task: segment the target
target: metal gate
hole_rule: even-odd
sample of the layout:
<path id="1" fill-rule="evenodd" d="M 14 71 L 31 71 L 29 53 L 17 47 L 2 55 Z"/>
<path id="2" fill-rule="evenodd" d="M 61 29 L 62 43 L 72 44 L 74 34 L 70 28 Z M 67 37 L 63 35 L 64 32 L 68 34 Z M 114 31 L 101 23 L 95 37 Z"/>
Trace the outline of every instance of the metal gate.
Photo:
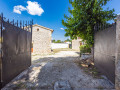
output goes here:
<path id="1" fill-rule="evenodd" d="M 116 24 L 114 24 L 108 27 L 103 29 L 104 30 L 97 31 L 95 32 L 94 43 L 94 58 L 95 66 L 105 75 L 114 83 L 115 83 L 115 57 L 116 41 Z"/>
<path id="2" fill-rule="evenodd" d="M 33 21 L 27 22 L 25 23 L 27 24 L 25 24 L 20 21 L 20 23 L 18 23 L 18 20 L 15 24 L 13 19 L 12 23 L 11 21 L 10 23 L 9 20 L 5 20 L 2 13 L 1 17 L 0 15 L 1 32 L 0 30 L 1 34 L 0 41 L 1 41 L 0 46 L 1 46 L 0 50 L 1 55 L 0 62 L 0 78 L 1 76 L 0 80 L 2 85 L 2 87 L 9 82 L 24 70 L 28 68 L 31 64 L 31 51 L 32 35 L 32 27 Z"/>

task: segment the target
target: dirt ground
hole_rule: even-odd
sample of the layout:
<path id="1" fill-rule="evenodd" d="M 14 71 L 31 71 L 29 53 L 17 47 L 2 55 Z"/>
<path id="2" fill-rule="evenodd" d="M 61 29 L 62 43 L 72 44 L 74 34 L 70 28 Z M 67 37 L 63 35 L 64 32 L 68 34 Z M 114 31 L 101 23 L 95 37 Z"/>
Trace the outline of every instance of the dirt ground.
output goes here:
<path id="1" fill-rule="evenodd" d="M 3 89 L 3 90 L 10 89 L 28 89 L 49 90 L 53 90 L 53 89 L 55 82 L 65 80 L 63 81 L 68 81 L 73 90 L 88 90 L 101 89 L 105 89 L 109 90 L 114 88 L 114 84 L 112 84 L 104 75 L 104 78 L 95 78 L 90 75 L 85 73 L 84 70 L 75 63 L 73 62 L 77 62 L 80 60 L 79 56 L 79 52 L 74 51 L 70 50 L 72 51 L 62 51 L 55 53 L 57 54 L 52 55 L 42 56 L 36 55 L 32 57 L 32 66 L 28 69 L 22 73 L 10 83 L 4 88 Z M 103 77 L 102 75 L 101 77 Z"/>

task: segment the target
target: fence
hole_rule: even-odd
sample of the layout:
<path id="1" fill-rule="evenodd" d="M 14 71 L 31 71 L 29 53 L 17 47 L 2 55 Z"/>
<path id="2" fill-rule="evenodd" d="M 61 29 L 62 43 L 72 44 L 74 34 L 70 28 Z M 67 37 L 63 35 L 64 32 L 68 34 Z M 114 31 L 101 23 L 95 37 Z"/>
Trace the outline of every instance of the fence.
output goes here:
<path id="1" fill-rule="evenodd" d="M 112 25 L 102 28 L 98 28 L 100 29 L 104 29 L 103 30 L 97 31 L 95 32 L 94 41 L 94 61 L 97 68 L 104 74 L 114 83 L 115 83 L 115 60 L 116 46 L 115 48 L 116 44 L 116 24 L 112 24 Z"/>
<path id="2" fill-rule="evenodd" d="M 20 73 L 31 65 L 31 50 L 32 34 L 32 27 L 33 21 L 27 22 L 25 23 L 27 24 L 25 24 L 20 21 L 20 23 L 18 23 L 18 20 L 15 24 L 14 21 L 14 19 L 11 23 L 10 21 L 5 19 L 5 17 L 3 17 L 3 14 L 1 14 L 0 19 L 0 23 L 1 31 L 0 29 L 1 34 L 0 41 L 1 41 L 0 45 L 1 47 L 0 51 L 1 55 L 0 62 L 0 75 L 1 79 L 0 77 L 1 85 L 2 87 L 9 82 Z M 28 28 L 25 28 L 26 27 Z"/>

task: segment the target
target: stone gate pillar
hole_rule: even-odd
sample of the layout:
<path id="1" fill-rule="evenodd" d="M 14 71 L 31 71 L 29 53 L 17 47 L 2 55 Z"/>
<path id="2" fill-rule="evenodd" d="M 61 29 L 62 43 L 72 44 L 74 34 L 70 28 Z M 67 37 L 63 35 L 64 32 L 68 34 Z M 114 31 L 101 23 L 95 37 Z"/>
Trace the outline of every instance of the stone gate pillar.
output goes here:
<path id="1" fill-rule="evenodd" d="M 115 67 L 116 65 L 115 76 L 116 74 L 115 79 L 115 86 L 116 90 L 120 90 L 120 15 L 117 16 L 116 29 L 116 60 L 115 65 L 116 63 Z"/>

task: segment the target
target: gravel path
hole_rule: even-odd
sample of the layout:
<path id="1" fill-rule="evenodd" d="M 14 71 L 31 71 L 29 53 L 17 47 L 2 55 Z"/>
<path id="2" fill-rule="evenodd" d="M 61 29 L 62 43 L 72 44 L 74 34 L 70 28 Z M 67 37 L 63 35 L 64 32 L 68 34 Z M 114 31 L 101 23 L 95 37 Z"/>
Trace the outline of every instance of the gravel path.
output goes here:
<path id="1" fill-rule="evenodd" d="M 113 88 L 114 88 L 114 86 L 107 78 L 105 79 L 98 79 L 94 78 L 91 76 L 86 74 L 79 66 L 74 63 L 77 60 L 79 60 L 79 53 L 74 51 L 62 51 L 58 53 L 57 53 L 54 55 L 42 56 L 44 57 L 37 56 L 33 56 L 32 59 L 33 64 L 29 69 L 25 71 L 5 87 L 3 90 L 10 88 L 11 89 L 24 89 L 22 88 L 31 89 L 48 90 L 53 90 L 53 89 L 55 82 L 65 80 L 63 81 L 68 81 L 73 89 L 74 90 L 93 90 L 93 88 L 100 89 L 104 88 L 109 90 Z M 90 89 L 85 89 L 85 88 L 89 88 Z"/>

